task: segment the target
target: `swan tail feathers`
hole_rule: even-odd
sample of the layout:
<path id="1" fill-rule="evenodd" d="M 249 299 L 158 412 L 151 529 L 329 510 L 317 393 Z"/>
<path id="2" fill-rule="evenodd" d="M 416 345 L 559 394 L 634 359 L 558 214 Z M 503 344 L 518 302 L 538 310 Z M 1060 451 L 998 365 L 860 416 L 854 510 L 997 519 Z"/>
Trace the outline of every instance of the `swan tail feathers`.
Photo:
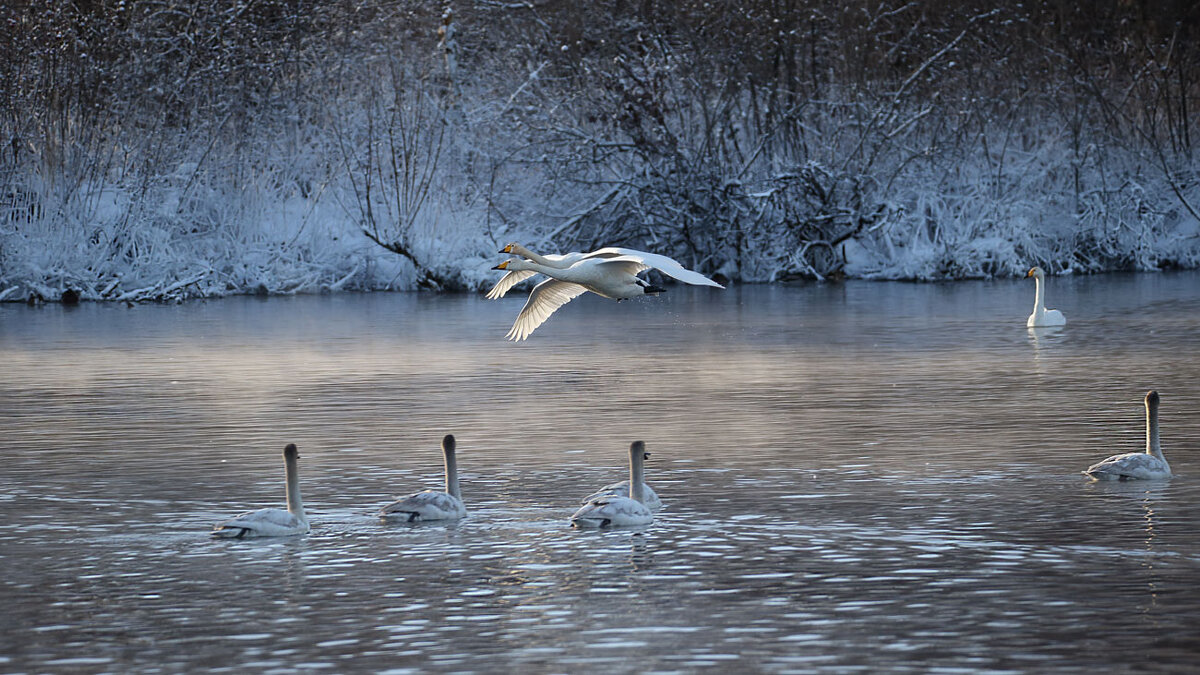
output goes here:
<path id="1" fill-rule="evenodd" d="M 387 520 L 410 522 L 419 522 L 421 519 L 421 514 L 416 511 L 392 511 L 390 512 L 380 512 L 379 516 Z"/>
<path id="2" fill-rule="evenodd" d="M 607 518 L 597 518 L 582 517 L 578 518 L 572 518 L 571 523 L 572 527 L 577 528 L 604 528 L 611 525 L 611 519 Z"/>

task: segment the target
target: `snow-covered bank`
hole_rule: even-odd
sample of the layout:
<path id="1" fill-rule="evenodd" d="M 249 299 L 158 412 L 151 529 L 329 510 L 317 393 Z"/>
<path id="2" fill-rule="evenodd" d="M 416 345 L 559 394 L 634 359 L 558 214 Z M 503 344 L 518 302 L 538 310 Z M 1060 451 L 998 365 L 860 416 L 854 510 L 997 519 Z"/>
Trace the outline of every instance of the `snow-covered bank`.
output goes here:
<path id="1" fill-rule="evenodd" d="M 1053 274 L 1200 266 L 1200 181 L 1191 138 L 1200 138 L 1198 58 L 1172 47 L 1180 36 L 1116 8 L 1063 14 L 1010 1 L 979 8 L 829 2 L 745 4 L 741 13 L 722 6 L 648 2 L 635 12 L 620 4 L 522 6 L 485 3 L 451 9 L 418 3 L 401 12 L 391 3 L 331 4 L 302 14 L 281 0 L 263 0 L 232 15 L 200 2 L 187 18 L 146 5 L 7 9 L 0 75 L 8 96 L 0 104 L 0 300 L 174 300 L 244 293 L 313 293 L 343 290 L 476 289 L 489 285 L 498 247 L 515 240 L 548 251 L 623 245 L 667 254 L 702 272 L 746 283 L 810 278 L 951 279 L 1021 274 L 1035 263 Z M 1113 50 L 1136 37 L 1140 51 Z"/>

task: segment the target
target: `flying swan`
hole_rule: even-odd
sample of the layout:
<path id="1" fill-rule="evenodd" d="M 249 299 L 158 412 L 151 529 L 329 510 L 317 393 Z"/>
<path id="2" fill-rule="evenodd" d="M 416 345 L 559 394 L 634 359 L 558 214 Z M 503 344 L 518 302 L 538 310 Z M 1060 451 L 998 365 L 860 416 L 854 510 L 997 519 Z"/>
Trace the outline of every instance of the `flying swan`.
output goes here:
<path id="1" fill-rule="evenodd" d="M 288 444 L 284 450 L 287 510 L 268 508 L 248 512 L 214 526 L 213 536 L 223 538 L 232 538 L 290 536 L 307 533 L 310 529 L 303 506 L 298 481 L 298 451 L 295 444 Z"/>
<path id="2" fill-rule="evenodd" d="M 1065 325 L 1066 321 L 1064 316 L 1060 311 L 1052 309 L 1046 309 L 1044 305 L 1044 271 L 1039 267 L 1035 266 L 1028 271 L 1026 278 L 1034 277 L 1035 281 L 1035 302 L 1033 311 L 1027 320 L 1027 327 L 1060 326 Z"/>
<path id="3" fill-rule="evenodd" d="M 608 298 L 619 300 L 664 292 L 663 288 L 655 286 L 636 275 L 650 268 L 660 269 L 650 261 L 664 256 L 646 254 L 637 256 L 595 257 L 585 258 L 564 269 L 549 267 L 528 260 L 510 259 L 493 268 L 508 271 L 542 273 L 550 278 L 536 285 L 506 337 L 515 341 L 524 340 L 559 308 L 583 293 L 589 291 Z M 703 285 L 721 286 L 694 272 L 683 270 L 703 280 Z M 689 283 L 699 283 L 682 278 Z"/>
<path id="4" fill-rule="evenodd" d="M 1136 479 L 1157 480 L 1170 478 L 1172 474 L 1169 466 L 1163 455 L 1160 445 L 1158 421 L 1159 395 L 1156 391 L 1152 390 L 1145 395 L 1146 421 L 1146 451 L 1142 452 L 1120 454 L 1109 457 L 1089 467 L 1083 473 L 1096 480 L 1127 480 Z"/>
<path id="5" fill-rule="evenodd" d="M 667 256 L 619 247 L 605 247 L 588 253 L 574 252 L 563 254 L 554 254 L 540 255 L 517 243 L 510 243 L 499 252 L 519 256 L 544 266 L 559 269 L 565 269 L 582 260 L 590 258 L 611 258 L 621 256 L 638 258 L 649 267 L 653 267 L 673 278 L 694 285 L 708 285 L 723 289 L 723 286 L 694 271 L 685 268 L 675 260 Z M 487 294 L 486 299 L 497 299 L 502 297 L 514 286 L 538 273 L 531 270 L 517 270 L 513 269 L 503 276 Z"/>
<path id="6" fill-rule="evenodd" d="M 378 513 L 379 517 L 389 520 L 400 520 L 412 522 L 447 520 L 456 520 L 466 515 L 466 509 L 462 501 L 458 478 L 455 450 L 456 444 L 454 436 L 448 434 L 441 441 L 445 464 L 446 492 L 431 490 L 422 491 L 400 499 L 383 507 Z"/>
<path id="7" fill-rule="evenodd" d="M 644 460 L 646 456 L 644 442 L 635 440 L 630 447 L 630 476 L 631 496 L 602 496 L 587 503 L 571 516 L 572 526 L 578 528 L 603 528 L 613 526 L 630 526 L 645 525 L 653 522 L 653 512 L 645 505 Z"/>

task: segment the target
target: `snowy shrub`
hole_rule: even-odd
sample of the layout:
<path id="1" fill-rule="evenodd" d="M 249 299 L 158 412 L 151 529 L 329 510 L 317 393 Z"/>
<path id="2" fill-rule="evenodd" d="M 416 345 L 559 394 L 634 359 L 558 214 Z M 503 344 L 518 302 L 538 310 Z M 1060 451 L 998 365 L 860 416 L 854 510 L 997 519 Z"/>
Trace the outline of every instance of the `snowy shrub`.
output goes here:
<path id="1" fill-rule="evenodd" d="M 1054 272 L 1157 269 L 1200 265 L 1200 183 L 1193 141 L 1200 132 L 1200 52 L 1192 50 L 1188 7 L 1167 7 L 1148 20 L 1123 3 L 1076 6 L 1010 2 L 705 2 L 468 3 L 118 0 L 92 3 L 9 3 L 0 12 L 0 300 L 57 299 L 70 288 L 86 299 L 169 300 L 234 293 L 303 293 L 358 289 L 479 288 L 489 282 L 498 247 L 515 240 L 549 251 L 624 244 L 659 251 L 707 273 L 749 282 L 850 277 L 936 279 L 1020 274 L 1034 263 Z"/>

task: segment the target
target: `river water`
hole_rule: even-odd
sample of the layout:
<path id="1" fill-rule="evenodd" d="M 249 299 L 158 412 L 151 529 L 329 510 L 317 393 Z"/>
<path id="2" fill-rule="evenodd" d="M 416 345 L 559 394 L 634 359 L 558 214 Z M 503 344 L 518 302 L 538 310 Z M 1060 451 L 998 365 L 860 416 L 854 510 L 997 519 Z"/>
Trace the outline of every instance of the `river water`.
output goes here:
<path id="1" fill-rule="evenodd" d="M 1185 671 L 1200 658 L 1200 273 L 1050 278 L 1048 303 L 1067 314 L 1066 328 L 1028 331 L 1033 282 L 869 283 L 716 289 L 675 287 L 661 297 L 618 303 L 587 296 L 568 304 L 522 344 L 502 339 L 524 300 L 521 292 L 495 303 L 474 295 L 392 294 L 226 300 L 179 305 L 0 307 L 0 672 L 722 672 Z M 625 475 L 628 444 L 638 438 L 648 445 L 647 477 L 667 505 L 649 527 L 600 532 L 571 530 L 566 522 L 579 497 Z M 300 481 L 313 528 L 306 537 L 218 542 L 207 535 L 212 524 L 250 508 L 283 505 L 282 447 L 300 446 Z M 456 434 L 468 517 L 455 525 L 385 525 L 371 513 L 392 498 L 441 483 L 440 437 Z M 1091 484 L 1078 472 L 1106 455 L 1143 448 L 1143 394 L 1152 387 L 1162 394 L 1162 441 L 1177 478 L 1161 483 Z"/>

